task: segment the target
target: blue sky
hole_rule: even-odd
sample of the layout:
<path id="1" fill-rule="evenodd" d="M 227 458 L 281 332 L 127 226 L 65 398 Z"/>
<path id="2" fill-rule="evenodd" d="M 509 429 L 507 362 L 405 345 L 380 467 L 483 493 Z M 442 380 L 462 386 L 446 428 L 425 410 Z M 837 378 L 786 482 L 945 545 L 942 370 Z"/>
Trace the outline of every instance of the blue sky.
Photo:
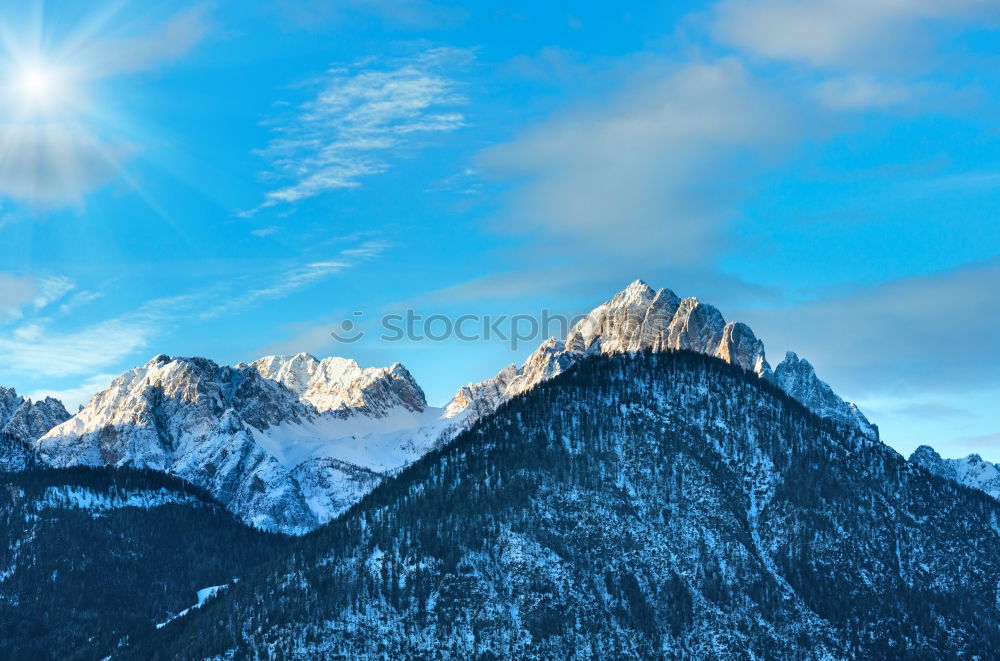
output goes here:
<path id="1" fill-rule="evenodd" d="M 999 143 L 1000 1 L 990 0 L 729 0 L 701 3 L 441 3 L 420 0 L 278 1 L 253 3 L 4 2 L 0 30 L 3 107 L 0 120 L 0 383 L 34 396 L 53 392 L 75 405 L 122 371 L 159 353 L 208 356 L 225 364 L 296 351 L 353 357 L 364 365 L 406 363 L 437 405 L 464 383 L 485 378 L 531 351 L 530 343 L 513 350 L 503 341 L 386 342 L 379 339 L 378 316 L 407 309 L 426 315 L 576 313 L 588 310 L 637 278 L 712 302 L 730 319 L 746 320 L 764 340 L 773 365 L 790 349 L 809 359 L 842 396 L 857 401 L 901 453 L 927 442 L 949 457 L 975 452 L 1000 461 L 1000 305 Z M 347 317 L 369 332 L 360 342 L 337 344 L 329 335 Z"/>

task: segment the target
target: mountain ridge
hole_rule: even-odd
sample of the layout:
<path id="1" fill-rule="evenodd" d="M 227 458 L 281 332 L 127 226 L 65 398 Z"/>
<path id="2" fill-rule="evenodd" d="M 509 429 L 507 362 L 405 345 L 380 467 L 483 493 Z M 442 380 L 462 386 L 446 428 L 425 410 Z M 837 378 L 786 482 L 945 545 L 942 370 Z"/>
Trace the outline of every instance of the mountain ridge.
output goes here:
<path id="1" fill-rule="evenodd" d="M 462 387 L 443 410 L 428 406 L 422 389 L 404 365 L 364 368 L 351 359 L 331 357 L 320 360 L 307 353 L 271 356 L 229 367 L 203 358 L 172 358 L 163 354 L 115 379 L 109 388 L 93 398 L 81 412 L 34 442 L 33 450 L 47 465 L 133 465 L 166 471 L 205 487 L 251 525 L 300 535 L 334 518 L 383 479 L 496 410 L 505 401 L 559 375 L 587 356 L 651 351 L 691 350 L 721 359 L 780 387 L 817 413 L 877 439 L 878 431 L 855 406 L 844 401 L 818 377 L 810 364 L 790 352 L 774 371 L 767 360 L 763 342 L 743 322 L 727 322 L 716 308 L 693 297 L 681 298 L 667 288 L 655 291 L 639 279 L 575 323 L 563 340 L 547 339 L 519 367 L 511 365 L 492 378 Z"/>
<path id="2" fill-rule="evenodd" d="M 965 486 L 982 491 L 1000 501 L 1000 466 L 984 460 L 977 454 L 971 454 L 963 458 L 951 459 L 943 459 L 931 446 L 921 445 L 911 454 L 909 461 L 941 477 Z"/>
<path id="3" fill-rule="evenodd" d="M 50 430 L 33 445 L 44 464 L 59 467 L 78 465 L 151 468 L 178 476 L 206 489 L 250 525 L 300 535 L 330 519 L 356 498 L 361 485 L 371 486 L 374 476 L 402 465 L 408 457 L 420 454 L 422 448 L 392 436 L 402 428 L 408 430 L 436 412 L 427 408 L 422 392 L 402 365 L 362 370 L 355 362 L 338 359 L 319 361 L 307 355 L 267 357 L 251 365 L 222 366 L 206 358 L 170 357 L 162 354 L 116 378 L 108 388 L 95 396 L 76 416 Z M 332 466 L 324 452 L 338 444 L 371 447 L 366 466 L 364 453 L 342 456 L 340 465 Z M 309 376 L 299 387 L 292 380 L 303 373 Z"/>

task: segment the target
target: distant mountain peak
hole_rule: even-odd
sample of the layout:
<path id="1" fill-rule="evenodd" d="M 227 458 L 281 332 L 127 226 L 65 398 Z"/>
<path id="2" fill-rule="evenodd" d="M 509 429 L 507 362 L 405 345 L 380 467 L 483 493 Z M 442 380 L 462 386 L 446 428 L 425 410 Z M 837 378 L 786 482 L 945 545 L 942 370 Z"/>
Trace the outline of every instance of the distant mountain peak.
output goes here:
<path id="1" fill-rule="evenodd" d="M 920 463 L 928 461 L 940 461 L 942 458 L 940 454 L 932 447 L 928 445 L 919 445 L 910 456 L 909 461 L 915 463 Z"/>
<path id="2" fill-rule="evenodd" d="M 794 352 L 788 350 L 784 360 L 774 369 L 773 382 L 805 406 L 822 417 L 847 425 L 856 427 L 871 438 L 878 438 L 878 428 L 867 419 L 855 404 L 847 402 L 840 398 L 827 383 L 819 379 L 812 364 L 807 360 L 801 358 Z"/>
<path id="3" fill-rule="evenodd" d="M 414 412 L 423 412 L 427 407 L 425 395 L 411 374 L 401 363 L 397 362 L 388 367 L 362 368 L 355 360 L 337 357 L 330 357 L 319 360 L 307 353 L 300 353 L 290 356 L 268 356 L 257 360 L 249 365 L 263 377 L 280 383 L 321 413 L 335 413 L 343 415 L 362 414 L 374 417 L 384 417 L 397 405 Z"/>
<path id="4" fill-rule="evenodd" d="M 32 447 L 33 443 L 52 428 L 71 417 L 59 400 L 49 397 L 34 402 L 29 398 L 17 394 L 15 389 L 0 386 L 0 472 L 23 470 L 37 463 L 38 458 Z"/>
<path id="5" fill-rule="evenodd" d="M 988 494 L 994 498 L 1000 501 L 1000 466 L 984 460 L 977 454 L 970 454 L 964 458 L 956 459 L 945 459 L 929 445 L 921 445 L 909 456 L 909 462 L 925 469 L 934 474 L 966 486 L 980 490 Z"/>
<path id="6" fill-rule="evenodd" d="M 615 298 L 622 297 L 639 297 L 650 298 L 655 295 L 656 291 L 644 281 L 640 279 L 636 279 L 617 295 Z"/>

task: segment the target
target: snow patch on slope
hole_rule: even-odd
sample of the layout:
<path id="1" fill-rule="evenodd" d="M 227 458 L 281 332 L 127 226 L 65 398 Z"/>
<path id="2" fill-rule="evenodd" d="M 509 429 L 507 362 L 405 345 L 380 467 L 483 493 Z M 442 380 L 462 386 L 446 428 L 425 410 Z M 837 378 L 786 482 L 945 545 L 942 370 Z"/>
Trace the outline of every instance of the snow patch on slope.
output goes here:
<path id="1" fill-rule="evenodd" d="M 132 507 L 147 509 L 169 504 L 190 504 L 202 502 L 198 497 L 187 494 L 182 494 L 165 489 L 153 490 L 132 490 L 109 492 L 98 492 L 83 486 L 48 486 L 38 501 L 38 509 L 78 509 L 93 512 L 100 512 Z"/>

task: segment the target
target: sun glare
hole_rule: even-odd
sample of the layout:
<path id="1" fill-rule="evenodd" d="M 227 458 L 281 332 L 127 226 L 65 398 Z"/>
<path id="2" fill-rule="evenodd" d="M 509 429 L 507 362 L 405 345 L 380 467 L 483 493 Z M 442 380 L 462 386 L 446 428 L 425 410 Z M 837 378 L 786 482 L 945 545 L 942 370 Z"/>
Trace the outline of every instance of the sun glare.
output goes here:
<path id="1" fill-rule="evenodd" d="M 53 77 L 49 71 L 42 67 L 33 66 L 24 68 L 20 73 L 17 83 L 22 95 L 28 100 L 37 101 L 44 100 L 52 95 L 53 87 Z"/>
<path id="2" fill-rule="evenodd" d="M 36 61 L 16 64 L 9 69 L 5 92 L 9 104 L 7 107 L 25 119 L 32 117 L 50 117 L 66 114 L 74 104 L 69 89 L 70 82 L 61 71 L 45 63 Z"/>

